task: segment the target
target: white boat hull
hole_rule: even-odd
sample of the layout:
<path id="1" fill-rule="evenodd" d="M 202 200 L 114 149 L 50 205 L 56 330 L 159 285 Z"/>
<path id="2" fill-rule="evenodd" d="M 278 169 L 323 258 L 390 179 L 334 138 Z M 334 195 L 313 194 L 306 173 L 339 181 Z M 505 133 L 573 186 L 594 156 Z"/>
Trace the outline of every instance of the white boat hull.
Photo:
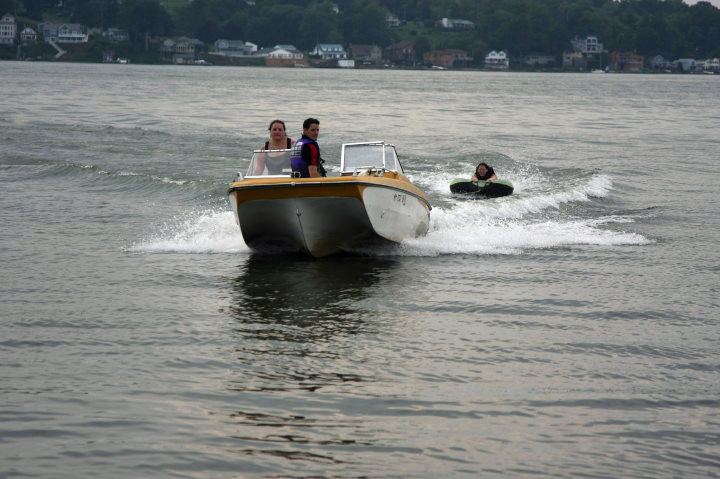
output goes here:
<path id="1" fill-rule="evenodd" d="M 344 251 L 348 252 L 367 249 L 380 244 L 397 243 L 426 234 L 429 226 L 429 206 L 426 201 L 407 191 L 384 186 L 364 185 L 361 189 L 354 185 L 346 185 L 349 192 L 347 196 L 297 195 L 274 198 L 262 198 L 240 201 L 231 192 L 231 201 L 246 244 L 254 251 L 271 253 L 300 252 L 316 257 L 321 257 Z"/>
<path id="2" fill-rule="evenodd" d="M 407 239 L 425 235 L 429 226 L 429 210 L 426 204 L 408 192 L 381 187 L 368 187 L 363 192 L 363 199 L 366 213 L 374 231 L 380 236 L 394 242 L 401 242 Z"/>

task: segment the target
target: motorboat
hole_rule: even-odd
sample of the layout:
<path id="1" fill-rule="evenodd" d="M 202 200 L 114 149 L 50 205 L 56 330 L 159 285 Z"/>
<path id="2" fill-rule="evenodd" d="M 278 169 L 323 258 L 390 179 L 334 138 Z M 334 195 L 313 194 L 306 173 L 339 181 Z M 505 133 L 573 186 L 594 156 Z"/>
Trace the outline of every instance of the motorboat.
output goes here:
<path id="1" fill-rule="evenodd" d="M 247 246 L 255 252 L 272 253 L 304 253 L 317 258 L 341 252 L 366 252 L 379 245 L 395 244 L 425 235 L 428 231 L 431 206 L 425 194 L 406 177 L 394 146 L 382 141 L 377 142 L 347 143 L 342 145 L 340 175 L 315 178 L 298 178 L 290 166 L 291 150 L 255 150 L 245 175 L 238 173 L 238 178 L 229 187 L 228 194 L 235 217 Z"/>
<path id="2" fill-rule="evenodd" d="M 514 189 L 512 184 L 509 180 L 497 179 L 490 182 L 482 181 L 473 181 L 465 179 L 455 179 L 450 184 L 450 192 L 460 194 L 470 198 L 494 198 L 512 195 Z"/>

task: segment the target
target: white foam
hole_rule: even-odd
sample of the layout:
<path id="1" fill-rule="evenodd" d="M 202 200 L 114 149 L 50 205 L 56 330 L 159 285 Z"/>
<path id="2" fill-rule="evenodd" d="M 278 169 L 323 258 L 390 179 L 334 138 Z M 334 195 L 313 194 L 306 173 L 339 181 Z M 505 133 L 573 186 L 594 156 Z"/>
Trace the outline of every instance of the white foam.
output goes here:
<path id="1" fill-rule="evenodd" d="M 501 220 L 470 220 L 447 212 L 435 210 L 431 230 L 427 236 L 406 242 L 401 248 L 402 254 L 413 256 L 435 256 L 445 254 L 519 254 L 526 250 L 586 245 L 610 246 L 647 244 L 652 242 L 639 234 L 597 228 L 603 224 L 632 222 L 630 218 L 608 217 L 594 220 L 558 221 L 543 221 L 535 223 Z"/>
<path id="2" fill-rule="evenodd" d="M 612 180 L 608 175 L 602 175 L 566 181 L 562 190 L 554 192 L 551 188 L 539 189 L 547 183 L 535 173 L 530 176 L 521 175 L 517 178 L 519 186 L 511 196 L 489 200 L 471 200 L 454 198 L 447 190 L 448 179 L 443 177 L 433 182 L 433 189 L 438 192 L 442 184 L 443 193 L 452 203 L 449 207 L 436 206 L 431 213 L 431 225 L 429 235 L 405 243 L 401 248 L 402 254 L 417 256 L 451 254 L 518 254 L 526 250 L 581 245 L 597 245 L 606 246 L 647 244 L 652 242 L 639 234 L 606 229 L 602 226 L 612 223 L 633 223 L 633 217 L 609 216 L 591 219 L 557 219 L 563 215 L 557 213 L 563 204 L 589 201 L 594 197 L 606 197 L 612 189 Z"/>
<path id="3" fill-rule="evenodd" d="M 569 218 L 557 211 L 563 203 L 588 201 L 593 196 L 606 196 L 612 187 L 612 180 L 602 175 L 588 179 L 578 180 L 576 185 L 565 191 L 530 193 L 489 200 L 456 200 L 448 206 L 435 206 L 431 213 L 430 232 L 424 237 L 408 241 L 399 247 L 372 251 L 376 255 L 433 256 L 448 254 L 520 254 L 526 250 L 583 245 L 615 246 L 648 244 L 652 242 L 640 234 L 618 231 L 606 225 L 632 223 L 634 218 L 626 216 L 605 216 L 591 219 Z M 231 211 L 205 210 L 186 214 L 166 223 L 148 238 L 132 246 L 129 250 L 143 252 L 231 253 L 248 253 L 249 249 L 245 244 Z"/>
<path id="4" fill-rule="evenodd" d="M 166 177 L 163 177 L 155 175 L 150 175 L 133 172 L 128 172 L 122 171 L 117 173 L 118 177 L 119 176 L 140 177 L 149 178 L 153 181 L 169 184 L 184 185 L 191 182 L 188 180 L 178 180 Z"/>
<path id="5" fill-rule="evenodd" d="M 132 246 L 129 250 L 137 252 L 174 252 L 197 253 L 233 253 L 250 251 L 243 240 L 240 230 L 235 222 L 232 211 L 221 211 L 211 210 L 191 213 L 166 223 L 158 232 L 153 233 L 151 237 Z"/>

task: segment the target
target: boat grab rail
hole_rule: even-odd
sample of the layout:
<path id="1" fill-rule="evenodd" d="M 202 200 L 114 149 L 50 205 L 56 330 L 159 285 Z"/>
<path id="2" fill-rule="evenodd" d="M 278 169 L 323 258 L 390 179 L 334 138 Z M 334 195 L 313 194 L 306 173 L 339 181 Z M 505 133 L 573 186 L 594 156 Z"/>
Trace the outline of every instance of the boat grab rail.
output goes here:
<path id="1" fill-rule="evenodd" d="M 386 172 L 386 168 L 382 167 L 372 166 L 362 166 L 360 167 L 355 167 L 352 176 L 375 176 L 379 177 L 384 176 L 385 172 Z"/>
<path id="2" fill-rule="evenodd" d="M 244 176 L 245 178 L 268 177 L 283 177 L 292 176 L 291 163 L 292 148 L 288 149 L 258 149 L 254 150 L 249 162 L 247 170 Z M 270 166 L 270 160 L 273 164 L 272 169 Z"/>

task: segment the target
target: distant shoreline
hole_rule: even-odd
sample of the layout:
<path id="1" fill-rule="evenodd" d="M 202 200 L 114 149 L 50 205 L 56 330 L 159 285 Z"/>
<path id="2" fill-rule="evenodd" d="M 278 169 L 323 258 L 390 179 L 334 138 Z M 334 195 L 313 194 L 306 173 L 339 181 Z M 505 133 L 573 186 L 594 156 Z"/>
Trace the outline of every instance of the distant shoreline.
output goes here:
<path id="1" fill-rule="evenodd" d="M 554 74 L 561 73 L 568 74 L 639 75 L 687 75 L 694 76 L 717 75 L 713 72 L 648 71 L 632 72 L 602 71 L 553 69 L 509 69 L 505 70 L 476 68 L 444 68 L 440 69 L 424 66 L 420 67 L 398 66 L 374 66 L 338 67 L 316 66 L 309 65 L 302 67 L 304 69 L 327 70 L 359 70 L 414 71 L 457 72 L 515 73 L 533 73 Z M 257 68 L 280 69 L 289 69 L 300 68 L 291 65 L 283 66 L 222 64 L 216 64 L 209 62 L 201 64 L 185 64 L 142 62 L 98 62 L 63 60 L 33 59 L 18 60 L 14 59 L 0 59 L 0 61 L 25 63 L 24 62 L 40 63 L 63 64 L 104 65 L 132 66 L 134 65 L 153 66 L 193 67 L 200 68 L 204 67 L 241 68 L 253 67 Z"/>

